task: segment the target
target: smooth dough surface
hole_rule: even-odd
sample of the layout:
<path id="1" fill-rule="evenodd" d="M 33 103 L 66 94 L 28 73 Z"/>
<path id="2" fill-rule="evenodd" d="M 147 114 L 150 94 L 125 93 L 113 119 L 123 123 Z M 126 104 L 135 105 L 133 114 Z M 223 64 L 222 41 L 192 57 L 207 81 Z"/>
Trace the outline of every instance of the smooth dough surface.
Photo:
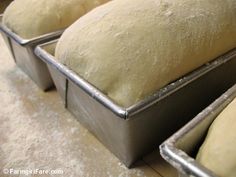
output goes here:
<path id="1" fill-rule="evenodd" d="M 0 14 L 2 14 L 7 6 L 13 1 L 11 0 L 0 0 Z"/>
<path id="2" fill-rule="evenodd" d="M 10 4 L 4 13 L 3 19 L 3 23 L 8 27 L 14 32 L 22 37 L 27 39 L 35 37 L 51 32 L 68 27 L 70 25 L 80 17 L 86 13 L 93 8 L 104 3 L 109 0 L 16 0 Z"/>
<path id="3" fill-rule="evenodd" d="M 128 107 L 141 100 L 145 97 L 152 94 L 163 86 L 224 53 L 236 47 L 236 0 L 230 0 L 144 0 L 114 0 L 94 9 L 90 12 L 81 18 L 66 30 L 60 39 L 56 48 L 56 58 L 76 72 L 86 80 L 93 84 L 121 106 Z"/>
<path id="4" fill-rule="evenodd" d="M 206 167 L 210 169 L 214 172 L 221 177 L 236 177 L 236 97 L 231 104 L 229 104 L 215 120 L 211 126 L 204 142 L 199 151 L 197 156 L 197 160 Z"/>

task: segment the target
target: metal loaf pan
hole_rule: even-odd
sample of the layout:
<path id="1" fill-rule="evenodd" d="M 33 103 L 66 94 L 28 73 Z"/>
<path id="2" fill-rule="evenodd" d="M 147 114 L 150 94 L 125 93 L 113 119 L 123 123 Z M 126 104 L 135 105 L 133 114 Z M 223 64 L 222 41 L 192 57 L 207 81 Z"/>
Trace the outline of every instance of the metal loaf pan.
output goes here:
<path id="1" fill-rule="evenodd" d="M 35 52 L 48 66 L 59 93 L 63 99 L 67 109 L 105 145 L 108 149 L 116 155 L 125 165 L 129 167 L 138 159 L 149 152 L 155 149 L 168 137 L 186 123 L 194 116 L 236 82 L 236 78 L 231 76 L 236 76 L 236 49 L 225 55 L 178 80 L 170 84 L 153 95 L 134 105 L 128 108 L 123 108 L 116 104 L 99 90 L 90 84 L 64 65 L 57 61 L 54 57 L 54 50 L 57 40 L 37 46 Z"/>
<path id="2" fill-rule="evenodd" d="M 24 39 L 17 35 L 4 25 L 2 23 L 2 19 L 3 15 L 0 15 L 0 32 L 2 35 L 11 53 L 15 63 L 43 90 L 46 90 L 54 86 L 52 79 L 48 70 L 44 62 L 41 61 L 34 53 L 34 48 L 38 45 L 49 41 L 58 38 L 63 32 L 63 30 L 61 30 L 47 34 L 31 39 Z"/>
<path id="3" fill-rule="evenodd" d="M 222 112 L 225 107 L 236 97 L 236 85 L 235 85 L 199 114 L 191 121 L 176 133 L 164 142 L 160 147 L 161 154 L 163 158 L 176 168 L 179 172 L 179 176 L 184 177 L 194 176 L 195 177 L 219 177 L 210 170 L 200 164 L 194 159 L 199 149 L 205 138 L 209 128 L 211 124 L 220 112 Z"/>

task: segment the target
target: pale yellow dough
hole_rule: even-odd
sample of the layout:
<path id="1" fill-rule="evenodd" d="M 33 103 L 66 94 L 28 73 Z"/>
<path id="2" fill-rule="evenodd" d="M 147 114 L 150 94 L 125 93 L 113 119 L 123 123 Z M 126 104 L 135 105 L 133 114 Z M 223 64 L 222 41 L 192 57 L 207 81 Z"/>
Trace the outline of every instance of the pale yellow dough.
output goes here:
<path id="1" fill-rule="evenodd" d="M 35 37 L 51 32 L 68 27 L 70 25 L 80 17 L 86 13 L 93 8 L 104 3 L 109 0 L 16 0 L 10 4 L 4 13 L 3 19 L 3 23 L 8 27 L 14 32 L 23 38 L 29 39 Z"/>
<path id="2" fill-rule="evenodd" d="M 236 177 L 236 97 L 233 102 L 226 107 L 218 117 L 214 121 L 210 128 L 207 136 L 197 155 L 197 159 L 201 164 L 210 169 L 214 172 L 221 177 Z"/>
<path id="3" fill-rule="evenodd" d="M 7 6 L 13 1 L 11 0 L 0 0 L 0 14 L 2 14 Z"/>
<path id="4" fill-rule="evenodd" d="M 165 85 L 224 53 L 236 47 L 236 0 L 115 0 L 96 8 L 81 18 L 65 31 L 58 43 L 56 50 L 56 57 L 58 59 L 102 91 L 121 106 L 128 107 L 141 100 L 145 97 L 152 94 Z"/>

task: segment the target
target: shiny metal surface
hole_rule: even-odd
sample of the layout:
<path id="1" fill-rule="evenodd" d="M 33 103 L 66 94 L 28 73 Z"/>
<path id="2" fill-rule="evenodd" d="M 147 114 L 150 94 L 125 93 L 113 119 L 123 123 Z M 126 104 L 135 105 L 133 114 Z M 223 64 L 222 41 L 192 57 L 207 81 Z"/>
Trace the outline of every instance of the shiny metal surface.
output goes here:
<path id="1" fill-rule="evenodd" d="M 10 30 L 5 26 L 1 23 L 2 21 L 2 14 L 0 17 L 0 31 L 9 49 L 16 64 L 38 85 L 41 89 L 46 90 L 53 86 L 53 82 L 50 75 L 49 71 L 44 62 L 43 62 L 34 54 L 34 50 L 37 45 L 54 39 L 59 37 L 62 34 L 63 30 L 58 31 L 44 35 L 31 39 L 23 39 L 19 36 Z"/>
<path id="2" fill-rule="evenodd" d="M 37 56 L 46 62 L 52 74 L 53 79 L 60 94 L 64 100 L 65 105 L 70 112 L 94 134 L 106 146 L 128 167 L 139 158 L 157 147 L 162 142 L 182 126 L 236 82 L 236 78 L 231 76 L 236 75 L 236 50 L 234 50 L 178 80 L 170 84 L 153 95 L 135 105 L 128 108 L 121 107 L 113 102 L 105 95 L 92 85 L 84 80 L 64 65 L 60 63 L 53 57 L 54 53 L 53 48 L 57 42 L 56 40 L 37 46 L 35 52 Z"/>
<path id="3" fill-rule="evenodd" d="M 208 129 L 213 121 L 217 116 L 236 96 L 236 84 L 234 86 L 199 114 L 191 121 L 176 133 L 164 142 L 160 147 L 161 154 L 163 158 L 175 167 L 180 172 L 180 176 L 187 177 L 187 176 L 202 177 L 218 177 L 214 173 L 197 162 L 194 158 L 207 133 Z"/>

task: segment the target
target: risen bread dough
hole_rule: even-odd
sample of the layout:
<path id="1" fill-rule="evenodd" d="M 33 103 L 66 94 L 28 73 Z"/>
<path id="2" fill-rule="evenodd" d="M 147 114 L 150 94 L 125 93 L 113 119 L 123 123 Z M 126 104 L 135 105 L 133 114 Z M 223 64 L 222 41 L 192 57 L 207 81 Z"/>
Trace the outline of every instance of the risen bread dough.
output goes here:
<path id="1" fill-rule="evenodd" d="M 99 5 L 108 1 L 109 0 L 16 0 L 5 10 L 3 18 L 3 23 L 7 26 L 14 32 L 22 37 L 27 39 L 35 37 L 51 32 L 68 27 L 70 25 L 80 17 L 93 8 Z"/>
<path id="2" fill-rule="evenodd" d="M 2 14 L 7 6 L 13 1 L 11 0 L 0 0 L 0 14 Z"/>
<path id="3" fill-rule="evenodd" d="M 236 177 L 236 98 L 234 101 L 226 107 L 226 108 L 215 120 L 211 126 L 208 133 L 207 137 L 199 151 L 197 156 L 197 160 L 206 167 L 210 169 L 214 172 L 221 177 Z"/>
<path id="4" fill-rule="evenodd" d="M 101 90 L 116 102 L 125 107 L 132 105 L 147 96 L 153 93 L 170 82 L 180 77 L 207 62 L 228 51 L 236 46 L 236 0 L 199 0 L 195 1 L 191 0 L 114 0 L 93 10 L 78 20 L 64 32 L 58 43 L 56 50 L 56 58 Z"/>

